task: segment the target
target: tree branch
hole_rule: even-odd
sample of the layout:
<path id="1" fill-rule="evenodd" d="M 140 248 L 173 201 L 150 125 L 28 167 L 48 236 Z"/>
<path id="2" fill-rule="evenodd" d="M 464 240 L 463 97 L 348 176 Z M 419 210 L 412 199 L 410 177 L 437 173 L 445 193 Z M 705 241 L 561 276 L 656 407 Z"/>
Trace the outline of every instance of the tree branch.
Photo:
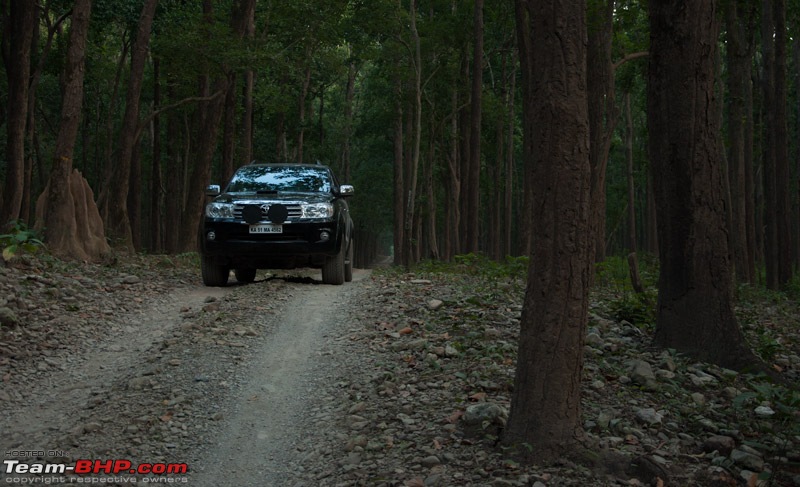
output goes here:
<path id="1" fill-rule="evenodd" d="M 212 101 L 225 93 L 225 90 L 221 90 L 207 97 L 188 97 L 154 111 L 142 120 L 139 124 L 136 133 L 135 140 L 138 141 L 144 128 L 157 116 L 164 112 L 181 106 L 190 103 L 195 102 Z"/>
<path id="2" fill-rule="evenodd" d="M 612 67 L 614 71 L 621 66 L 627 62 L 643 57 L 649 56 L 649 51 L 643 51 L 629 54 L 625 56 L 619 60 L 615 63 L 614 63 Z"/>

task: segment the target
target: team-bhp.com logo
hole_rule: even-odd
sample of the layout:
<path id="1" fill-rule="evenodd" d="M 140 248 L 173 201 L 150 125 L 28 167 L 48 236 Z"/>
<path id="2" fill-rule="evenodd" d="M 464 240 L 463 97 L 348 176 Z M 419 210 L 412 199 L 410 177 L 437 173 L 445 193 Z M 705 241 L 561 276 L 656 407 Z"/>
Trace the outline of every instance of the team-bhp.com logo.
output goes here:
<path id="1" fill-rule="evenodd" d="M 109 475 L 113 476 L 132 475 L 158 476 L 169 475 L 181 475 L 188 473 L 188 465 L 184 463 L 145 463 L 135 464 L 129 460 L 124 459 L 102 460 L 79 459 L 72 465 L 49 463 L 23 463 L 18 460 L 6 459 L 3 463 L 3 471 L 8 475 L 39 476 L 90 475 Z M 63 477 L 58 480 L 63 483 L 87 483 L 96 480 L 83 477 Z M 158 477 L 142 477 L 141 482 L 158 482 Z M 116 481 L 135 481 L 135 478 L 121 479 L 117 477 Z"/>

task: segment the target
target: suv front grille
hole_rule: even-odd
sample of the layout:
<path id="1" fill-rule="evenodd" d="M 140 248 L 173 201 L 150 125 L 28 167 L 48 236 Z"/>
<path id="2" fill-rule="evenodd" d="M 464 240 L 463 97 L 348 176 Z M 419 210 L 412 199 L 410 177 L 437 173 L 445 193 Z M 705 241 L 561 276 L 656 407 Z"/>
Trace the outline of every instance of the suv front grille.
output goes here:
<path id="1" fill-rule="evenodd" d="M 295 221 L 300 219 L 302 215 L 302 209 L 300 204 L 284 204 L 288 210 L 288 217 L 287 221 Z M 282 204 L 284 203 L 263 203 L 258 205 L 261 207 L 261 216 L 262 220 L 268 221 L 267 212 L 272 204 Z M 242 216 L 242 212 L 245 205 L 239 204 L 234 204 L 234 218 L 238 221 L 243 220 Z"/>

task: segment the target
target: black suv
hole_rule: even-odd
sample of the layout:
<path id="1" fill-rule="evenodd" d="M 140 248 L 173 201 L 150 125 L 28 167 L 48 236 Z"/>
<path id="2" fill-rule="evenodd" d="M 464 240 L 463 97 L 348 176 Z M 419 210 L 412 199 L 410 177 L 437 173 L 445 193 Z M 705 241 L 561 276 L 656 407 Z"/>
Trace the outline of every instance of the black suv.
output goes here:
<path id="1" fill-rule="evenodd" d="M 322 268 L 322 281 L 327 284 L 340 284 L 352 280 L 353 224 L 345 198 L 353 194 L 353 186 L 339 184 L 330 168 L 319 164 L 255 164 L 239 167 L 222 194 L 218 185 L 210 185 L 205 193 L 214 199 L 205 206 L 202 230 L 200 237 L 202 279 L 206 286 L 223 286 L 227 284 L 231 268 L 239 282 L 253 282 L 257 269 L 290 269 L 300 267 Z"/>

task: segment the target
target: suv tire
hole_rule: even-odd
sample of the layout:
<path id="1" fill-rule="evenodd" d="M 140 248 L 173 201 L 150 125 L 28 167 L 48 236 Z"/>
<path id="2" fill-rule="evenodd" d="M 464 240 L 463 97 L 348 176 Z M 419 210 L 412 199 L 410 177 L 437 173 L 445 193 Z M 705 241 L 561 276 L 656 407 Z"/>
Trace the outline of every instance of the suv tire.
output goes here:
<path id="1" fill-rule="evenodd" d="M 353 277 L 353 265 L 354 243 L 352 239 L 350 241 L 345 259 L 344 268 L 344 278 L 345 282 L 351 282 Z"/>
<path id="2" fill-rule="evenodd" d="M 255 279 L 257 270 L 254 268 L 237 268 L 234 272 L 236 278 L 238 282 L 243 283 L 252 283 Z"/>
<path id="3" fill-rule="evenodd" d="M 212 257 L 205 256 L 201 256 L 201 264 L 202 278 L 204 285 L 208 286 L 219 287 L 225 286 L 228 281 L 230 269 L 226 266 L 217 264 Z"/>
<path id="4" fill-rule="evenodd" d="M 324 284 L 340 285 L 344 283 L 345 277 L 344 248 L 343 245 L 339 252 L 334 257 L 326 257 L 322 270 L 322 279 Z"/>

